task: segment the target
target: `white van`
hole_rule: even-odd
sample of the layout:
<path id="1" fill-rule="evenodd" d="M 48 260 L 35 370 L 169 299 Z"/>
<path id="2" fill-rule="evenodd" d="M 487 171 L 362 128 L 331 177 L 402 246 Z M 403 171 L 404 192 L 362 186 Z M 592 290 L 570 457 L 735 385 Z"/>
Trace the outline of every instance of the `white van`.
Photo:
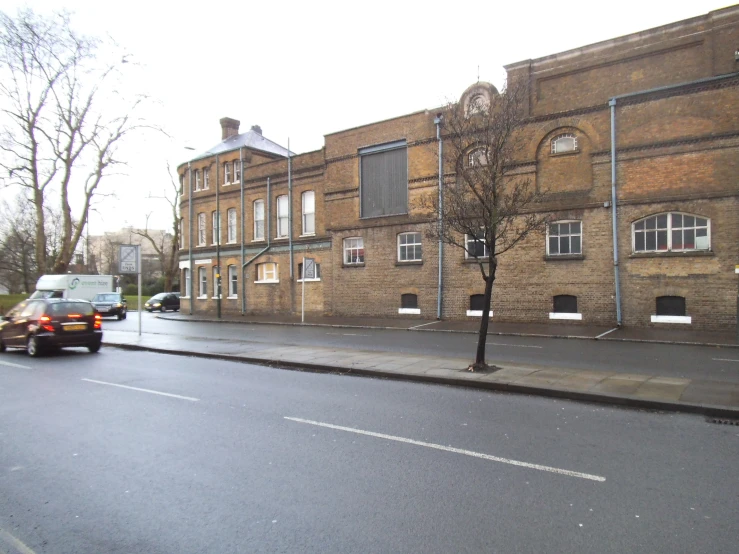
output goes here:
<path id="1" fill-rule="evenodd" d="M 82 299 L 90 301 L 99 293 L 114 291 L 114 277 L 110 275 L 84 275 L 65 274 L 61 275 L 45 275 L 40 277 L 36 286 L 36 290 L 29 298 L 67 298 Z"/>

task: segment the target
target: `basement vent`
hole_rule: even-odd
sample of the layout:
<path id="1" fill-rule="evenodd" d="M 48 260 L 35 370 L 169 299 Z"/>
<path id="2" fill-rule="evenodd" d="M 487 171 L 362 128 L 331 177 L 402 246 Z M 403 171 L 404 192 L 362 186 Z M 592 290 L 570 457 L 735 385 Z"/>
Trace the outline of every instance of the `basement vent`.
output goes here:
<path id="1" fill-rule="evenodd" d="M 716 418 L 707 418 L 707 422 L 717 424 L 731 425 L 735 426 L 739 426 L 739 420 L 730 419 Z"/>

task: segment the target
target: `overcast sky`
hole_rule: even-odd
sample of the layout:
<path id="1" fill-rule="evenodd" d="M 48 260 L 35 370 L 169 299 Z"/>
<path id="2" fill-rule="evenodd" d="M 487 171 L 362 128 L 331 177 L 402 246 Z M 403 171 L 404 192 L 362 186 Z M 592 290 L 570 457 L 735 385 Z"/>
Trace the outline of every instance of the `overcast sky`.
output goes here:
<path id="1" fill-rule="evenodd" d="M 589 0 L 481 2 L 388 1 L 360 2 L 303 1 L 173 2 L 131 0 L 117 3 L 95 0 L 35 0 L 29 3 L 4 0 L 2 10 L 11 13 L 24 4 L 42 13 L 64 8 L 72 12 L 74 26 L 86 34 L 110 35 L 140 64 L 139 81 L 129 85 L 156 100 L 146 116 L 173 136 L 170 141 L 156 136 L 140 137 L 130 148 L 128 175 L 112 178 L 107 185 L 118 197 L 106 200 L 91 218 L 91 235 L 128 225 L 143 226 L 146 214 L 151 213 L 150 228 L 167 228 L 172 224 L 166 202 L 146 199 L 150 194 L 160 195 L 168 183 L 166 162 L 176 166 L 194 155 L 186 146 L 203 152 L 220 141 L 219 119 L 226 116 L 240 120 L 242 132 L 259 123 L 265 136 L 300 153 L 322 148 L 324 134 L 440 105 L 456 97 L 479 78 L 501 87 L 505 76 L 502 65 L 540 57 L 703 14 L 729 4 L 720 1 L 652 0 L 610 2 Z"/>

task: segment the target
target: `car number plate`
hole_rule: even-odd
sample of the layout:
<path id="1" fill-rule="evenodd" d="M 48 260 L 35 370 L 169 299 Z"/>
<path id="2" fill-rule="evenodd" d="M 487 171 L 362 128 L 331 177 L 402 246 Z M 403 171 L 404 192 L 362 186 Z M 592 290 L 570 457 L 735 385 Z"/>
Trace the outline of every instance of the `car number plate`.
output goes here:
<path id="1" fill-rule="evenodd" d="M 66 325 L 63 327 L 65 331 L 77 331 L 84 330 L 87 328 L 87 324 L 74 324 L 70 325 Z"/>

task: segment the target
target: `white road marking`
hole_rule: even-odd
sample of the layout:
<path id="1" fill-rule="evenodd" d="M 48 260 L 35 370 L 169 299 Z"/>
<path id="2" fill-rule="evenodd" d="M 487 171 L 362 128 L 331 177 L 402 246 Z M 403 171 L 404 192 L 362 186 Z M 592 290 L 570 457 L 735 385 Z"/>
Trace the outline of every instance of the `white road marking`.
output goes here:
<path id="1" fill-rule="evenodd" d="M 10 362 L 0 361 L 0 365 L 24 369 L 32 369 L 32 367 L 19 364 L 12 363 Z"/>
<path id="2" fill-rule="evenodd" d="M 610 333 L 619 329 L 619 327 L 617 327 L 612 329 L 611 329 L 595 337 L 595 339 L 601 338 L 602 337 Z"/>
<path id="3" fill-rule="evenodd" d="M 2 529 L 0 529 L 0 540 L 14 548 L 19 554 L 35 554 L 33 550 L 28 547 L 22 542 L 14 536 Z"/>
<path id="4" fill-rule="evenodd" d="M 347 336 L 356 336 L 367 337 L 372 336 L 367 334 L 346 333 L 325 333 L 328 335 Z"/>
<path id="5" fill-rule="evenodd" d="M 509 344 L 505 343 L 501 343 L 487 342 L 486 344 L 488 345 L 501 346 L 518 347 L 523 348 L 531 348 L 542 349 L 543 347 L 541 346 L 527 345 Z"/>
<path id="6" fill-rule="evenodd" d="M 600 482 L 606 482 L 605 477 L 578 472 L 536 464 L 498 457 L 482 453 L 431 443 L 390 435 L 314 421 L 284 416 L 284 419 L 300 423 L 302 423 L 379 438 L 455 453 L 488 460 L 543 471 Z"/>
<path id="7" fill-rule="evenodd" d="M 717 361 L 737 362 L 739 362 L 739 359 L 728 359 L 716 358 L 712 358 L 712 360 Z"/>
<path id="8" fill-rule="evenodd" d="M 196 402 L 200 400 L 197 398 L 189 397 L 147 389 L 129 386 L 113 383 L 83 378 L 81 380 L 93 383 L 117 387 L 136 391 L 175 398 L 189 401 Z"/>
<path id="9" fill-rule="evenodd" d="M 439 323 L 439 321 L 434 321 L 414 326 L 410 327 L 410 329 L 415 329 L 429 325 L 433 325 L 434 324 Z"/>

